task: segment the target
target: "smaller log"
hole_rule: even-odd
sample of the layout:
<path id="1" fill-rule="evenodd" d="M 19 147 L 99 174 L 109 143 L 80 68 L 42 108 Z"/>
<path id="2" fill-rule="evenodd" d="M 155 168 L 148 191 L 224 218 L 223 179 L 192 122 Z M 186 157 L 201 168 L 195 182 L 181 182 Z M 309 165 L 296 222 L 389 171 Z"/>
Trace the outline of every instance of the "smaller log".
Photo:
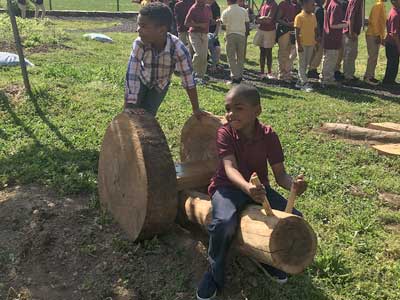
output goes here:
<path id="1" fill-rule="evenodd" d="M 393 132 L 400 132 L 400 125 L 399 123 L 389 122 L 384 122 L 380 123 L 370 123 L 368 126 L 368 128 L 378 130 Z"/>
<path id="2" fill-rule="evenodd" d="M 265 211 L 268 216 L 273 216 L 273 214 L 272 209 L 268 200 L 266 196 L 265 194 L 262 205 Z M 255 173 L 253 173 L 250 179 L 250 182 L 257 187 L 261 185 L 261 183 L 257 174 Z"/>
<path id="3" fill-rule="evenodd" d="M 176 174 L 178 191 L 181 191 L 185 189 L 191 189 L 203 187 L 209 185 L 211 177 L 214 175 L 218 161 L 212 160 L 206 161 L 195 161 L 191 162 L 175 163 Z"/>
<path id="4" fill-rule="evenodd" d="M 303 271 L 307 266 L 311 264 L 316 253 L 317 243 L 317 239 L 315 234 L 311 227 L 303 218 L 290 214 L 281 211 L 273 210 L 274 216 L 267 216 L 264 211 L 259 205 L 249 205 L 242 213 L 240 217 L 240 222 L 235 239 L 232 246 L 238 250 L 242 254 L 255 259 L 260 262 L 269 264 L 290 274 L 297 274 Z M 178 214 L 178 221 L 186 225 L 185 221 L 189 221 L 200 226 L 205 232 L 212 219 L 210 198 L 205 194 L 198 192 L 185 190 L 179 196 L 180 202 Z"/>
<path id="5" fill-rule="evenodd" d="M 321 130 L 325 132 L 338 135 L 348 139 L 369 141 L 373 141 L 383 143 L 400 143 L 400 133 L 396 132 L 391 132 L 379 130 L 365 128 L 351 125 L 347 124 L 335 123 L 324 123 Z"/>
<path id="6" fill-rule="evenodd" d="M 376 150 L 377 150 L 379 154 L 387 155 L 391 155 L 400 156 L 400 143 L 398 144 L 391 144 L 377 145 L 371 146 Z"/>

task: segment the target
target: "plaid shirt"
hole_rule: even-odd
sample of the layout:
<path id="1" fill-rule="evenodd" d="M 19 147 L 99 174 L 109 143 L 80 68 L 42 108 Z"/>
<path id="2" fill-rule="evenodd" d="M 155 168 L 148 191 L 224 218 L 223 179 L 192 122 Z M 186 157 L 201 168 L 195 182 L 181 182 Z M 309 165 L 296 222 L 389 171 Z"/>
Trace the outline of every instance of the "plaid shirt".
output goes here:
<path id="1" fill-rule="evenodd" d="M 175 36 L 167 32 L 167 41 L 164 50 L 158 52 L 150 46 L 145 46 L 139 36 L 133 43 L 133 47 L 128 64 L 125 86 L 125 103 L 137 104 L 142 99 L 138 99 L 139 92 L 141 83 L 150 88 L 154 88 L 161 92 L 167 86 L 171 79 L 173 73 L 175 69 L 180 72 L 183 87 L 187 89 L 194 88 L 196 85 L 194 79 L 190 54 L 184 44 Z"/>

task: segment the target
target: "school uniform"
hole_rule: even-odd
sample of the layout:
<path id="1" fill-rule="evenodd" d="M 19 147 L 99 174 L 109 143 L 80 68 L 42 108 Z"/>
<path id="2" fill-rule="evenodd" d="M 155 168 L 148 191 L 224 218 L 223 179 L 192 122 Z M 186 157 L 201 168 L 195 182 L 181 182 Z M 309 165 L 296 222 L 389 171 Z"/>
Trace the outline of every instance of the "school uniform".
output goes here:
<path id="1" fill-rule="evenodd" d="M 400 50 L 395 43 L 393 37 L 396 36 L 400 39 L 400 8 L 392 7 L 388 15 L 386 24 L 387 34 L 385 45 L 385 49 L 387 60 L 387 65 L 383 82 L 385 84 L 396 84 L 396 79 L 398 72 L 399 64 Z"/>
<path id="2" fill-rule="evenodd" d="M 187 14 L 189 10 L 194 3 L 194 0 L 183 0 L 176 3 L 175 6 L 174 12 L 176 24 L 177 28 L 178 36 L 185 45 L 190 49 L 190 46 L 188 29 L 184 24 Z"/>

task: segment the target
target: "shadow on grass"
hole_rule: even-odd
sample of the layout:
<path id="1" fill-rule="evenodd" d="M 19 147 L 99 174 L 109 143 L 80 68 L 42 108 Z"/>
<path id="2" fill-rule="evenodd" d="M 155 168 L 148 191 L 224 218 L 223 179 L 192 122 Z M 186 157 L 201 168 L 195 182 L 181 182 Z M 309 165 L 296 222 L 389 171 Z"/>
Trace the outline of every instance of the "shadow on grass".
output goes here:
<path id="1" fill-rule="evenodd" d="M 59 147 L 48 145 L 48 141 L 42 140 L 35 133 L 28 124 L 17 115 L 8 97 L 4 92 L 0 92 L 0 109 L 8 114 L 13 124 L 29 137 L 32 141 L 21 147 L 15 152 L 0 159 L 0 189 L 5 185 L 22 184 L 34 182 L 40 183 L 44 185 L 49 185 L 56 188 L 62 193 L 93 192 L 96 188 L 97 165 L 98 157 L 98 151 L 94 149 L 88 149 L 76 150 L 70 141 L 62 135 L 58 128 L 52 123 L 38 103 L 39 93 L 31 100 L 35 108 L 35 112 L 64 145 L 65 147 Z M 8 137 L 6 131 L 2 136 Z M 45 96 L 49 94 L 44 93 Z"/>

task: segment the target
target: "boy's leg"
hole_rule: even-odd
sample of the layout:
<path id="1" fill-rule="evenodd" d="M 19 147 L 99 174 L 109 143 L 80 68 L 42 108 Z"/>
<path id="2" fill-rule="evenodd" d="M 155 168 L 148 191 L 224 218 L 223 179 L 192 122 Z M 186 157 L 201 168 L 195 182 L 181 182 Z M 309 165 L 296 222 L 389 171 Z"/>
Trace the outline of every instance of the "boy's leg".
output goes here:
<path id="1" fill-rule="evenodd" d="M 387 60 L 387 64 L 385 74 L 383 81 L 384 84 L 394 84 L 398 73 L 399 59 L 399 55 L 397 52 L 397 47 L 389 43 L 385 43 L 385 49 Z"/>
<path id="2" fill-rule="evenodd" d="M 143 84 L 141 82 L 141 86 L 140 88 L 138 97 L 140 100 L 139 107 L 144 109 L 149 113 L 154 116 L 156 116 L 159 107 L 164 99 L 169 87 L 169 83 L 162 91 L 159 91 L 154 88 L 150 89 Z"/>
<path id="3" fill-rule="evenodd" d="M 353 40 L 349 38 L 349 37 L 346 33 L 344 40 L 344 53 L 343 64 L 343 68 L 345 79 L 350 80 L 354 78 L 355 70 L 355 61 L 357 57 L 358 53 L 358 36 Z"/>
<path id="4" fill-rule="evenodd" d="M 212 64 L 212 69 L 215 71 L 217 63 L 217 50 L 215 44 L 215 37 L 210 37 L 209 35 L 208 40 L 208 49 L 210 53 Z"/>
<path id="5" fill-rule="evenodd" d="M 46 10 L 44 4 L 41 4 L 39 5 L 42 12 L 41 17 L 41 19 L 45 19 L 44 18 L 46 14 Z"/>
<path id="6" fill-rule="evenodd" d="M 238 73 L 238 68 L 236 55 L 237 50 L 236 39 L 236 34 L 230 34 L 226 36 L 226 50 L 228 62 L 230 69 L 230 73 L 231 79 L 237 79 Z"/>
<path id="7" fill-rule="evenodd" d="M 329 84 L 334 83 L 335 79 L 334 78 L 335 67 L 338 59 L 339 52 L 338 50 L 330 49 L 324 49 L 324 53 L 323 58 L 322 65 L 321 82 Z"/>
<path id="8" fill-rule="evenodd" d="M 224 283 L 224 279 L 225 259 L 238 225 L 238 219 L 240 212 L 244 209 L 245 205 L 252 202 L 251 198 L 240 190 L 231 188 L 220 188 L 212 195 L 212 221 L 208 228 L 210 237 L 209 242 L 208 259 L 210 263 L 213 278 L 219 289 L 222 288 Z"/>
<path id="9" fill-rule="evenodd" d="M 366 79 L 370 79 L 375 77 L 375 71 L 377 63 L 379 53 L 379 49 L 380 45 L 376 42 L 377 40 L 377 36 L 374 36 L 366 35 L 367 50 L 368 54 L 368 59 L 366 71 L 364 77 Z"/>
<path id="10" fill-rule="evenodd" d="M 315 47 L 313 51 L 313 54 L 309 68 L 311 70 L 317 70 L 321 63 L 323 55 L 323 48 L 320 42 Z"/>
<path id="11" fill-rule="evenodd" d="M 27 5 L 25 5 L 18 3 L 18 6 L 21 12 L 21 16 L 22 18 L 26 18 L 26 13 Z"/>
<path id="12" fill-rule="evenodd" d="M 208 41 L 208 37 L 206 33 L 192 32 L 190 33 L 189 34 L 189 39 L 194 51 L 193 60 L 192 58 L 193 64 L 193 68 L 195 72 L 199 78 L 203 78 L 205 75 L 207 67 L 207 63 Z"/>
<path id="13" fill-rule="evenodd" d="M 304 47 L 305 55 L 305 73 L 307 73 L 308 66 L 309 66 L 311 61 L 313 57 L 314 49 L 316 47 L 312 46 L 306 46 Z M 308 77 L 306 76 L 307 79 L 306 80 L 308 83 Z"/>
<path id="14" fill-rule="evenodd" d="M 37 19 L 39 15 L 39 9 L 40 11 L 39 5 L 35 3 L 34 5 L 35 7 L 35 11 L 34 15 L 35 19 Z"/>
<path id="15" fill-rule="evenodd" d="M 290 32 L 288 32 L 279 37 L 278 42 L 279 50 L 278 48 L 278 53 L 279 73 L 279 79 L 284 79 L 288 76 L 288 72 L 287 69 L 290 52 Z"/>
<path id="16" fill-rule="evenodd" d="M 244 65 L 245 57 L 246 41 L 246 37 L 242 35 L 238 35 L 237 39 L 238 39 L 237 43 L 238 47 L 237 52 L 237 61 L 239 78 L 242 78 L 243 76 Z"/>
<path id="17" fill-rule="evenodd" d="M 344 36 L 342 39 L 342 45 L 338 50 L 338 55 L 336 63 L 335 70 L 334 70 L 335 72 L 339 71 L 340 72 L 342 64 L 344 52 Z"/>
<path id="18" fill-rule="evenodd" d="M 303 47 L 303 51 L 302 52 L 298 52 L 298 62 L 299 67 L 298 70 L 298 74 L 300 83 L 303 85 L 307 82 L 306 69 L 307 68 L 306 61 L 306 47 Z M 296 50 L 298 51 L 298 49 Z"/>

